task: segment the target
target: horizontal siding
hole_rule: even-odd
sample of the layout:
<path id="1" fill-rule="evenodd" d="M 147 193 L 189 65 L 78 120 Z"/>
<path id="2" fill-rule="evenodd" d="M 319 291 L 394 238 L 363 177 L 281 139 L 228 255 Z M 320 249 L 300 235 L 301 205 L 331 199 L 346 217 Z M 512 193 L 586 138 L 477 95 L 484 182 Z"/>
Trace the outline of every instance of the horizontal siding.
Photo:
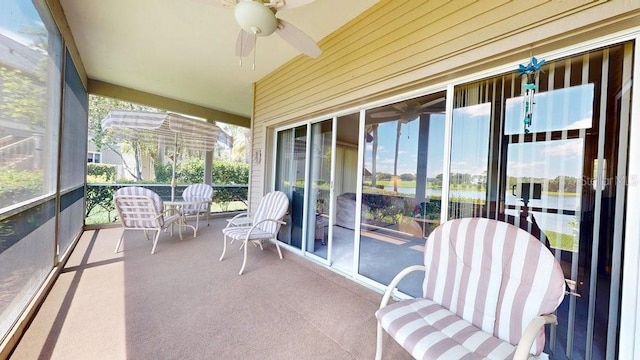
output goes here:
<path id="1" fill-rule="evenodd" d="M 264 193 L 264 186 L 265 180 L 264 176 L 265 156 L 265 131 L 263 126 L 252 126 L 252 144 L 253 142 L 252 151 L 251 163 L 250 180 L 250 195 L 249 210 L 251 214 L 257 207 Z M 256 152 L 260 151 L 260 162 L 257 161 Z"/>
<path id="2" fill-rule="evenodd" d="M 465 73 L 476 72 L 508 62 L 518 61 L 533 54 L 551 50 L 601 35 L 605 32 L 640 25 L 640 1 L 632 0 L 511 0 L 382 0 L 319 43 L 324 53 L 315 59 L 300 55 L 256 83 L 254 88 L 253 147 L 262 151 L 262 163 L 252 167 L 251 188 L 252 206 L 256 206 L 269 185 L 271 168 L 264 168 L 273 161 L 268 157 L 266 131 L 270 128 L 348 108 L 417 88 L 456 78 Z"/>
<path id="3" fill-rule="evenodd" d="M 531 33 L 531 41 L 535 40 L 535 27 L 555 22 L 589 8 L 603 4 L 608 1 L 557 1 L 541 0 L 519 1 L 472 1 L 468 0 L 396 1 L 383 0 L 338 31 L 321 42 L 323 53 L 317 60 L 300 56 L 274 72 L 256 84 L 255 117 L 257 123 L 282 120 L 292 113 L 306 108 L 319 110 L 330 99 L 358 100 L 350 97 L 358 91 L 392 78 L 437 64 L 441 65 L 451 58 L 464 56 L 472 50 L 518 34 Z M 438 74 L 421 73 L 424 79 Z M 523 46 L 528 44 L 514 44 L 513 46 Z M 487 59 L 492 54 L 483 54 Z"/>

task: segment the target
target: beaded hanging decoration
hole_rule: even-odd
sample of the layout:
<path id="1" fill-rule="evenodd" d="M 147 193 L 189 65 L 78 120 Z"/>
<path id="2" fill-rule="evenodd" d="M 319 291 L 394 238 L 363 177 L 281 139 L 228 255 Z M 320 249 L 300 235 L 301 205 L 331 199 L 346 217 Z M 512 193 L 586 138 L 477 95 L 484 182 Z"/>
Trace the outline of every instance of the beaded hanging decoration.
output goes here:
<path id="1" fill-rule="evenodd" d="M 526 66 L 521 64 L 516 71 L 522 76 L 526 76 L 526 81 L 523 87 L 523 125 L 525 134 L 529 134 L 530 132 L 529 128 L 532 124 L 533 108 L 535 91 L 537 87 L 535 83 L 537 73 L 544 64 L 545 60 L 538 61 L 535 57 L 532 57 L 530 62 Z"/>

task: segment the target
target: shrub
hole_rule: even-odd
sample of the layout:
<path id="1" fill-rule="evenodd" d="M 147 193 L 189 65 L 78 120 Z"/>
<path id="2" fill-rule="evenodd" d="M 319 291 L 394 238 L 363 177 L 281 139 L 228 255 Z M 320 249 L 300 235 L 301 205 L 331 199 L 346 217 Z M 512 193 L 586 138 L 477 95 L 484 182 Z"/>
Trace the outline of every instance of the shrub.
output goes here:
<path id="1" fill-rule="evenodd" d="M 193 158 L 179 164 L 176 169 L 176 177 L 179 183 L 191 184 L 203 182 L 204 176 L 204 161 L 200 159 Z"/>
<path id="2" fill-rule="evenodd" d="M 172 164 L 170 163 L 165 163 L 165 164 L 158 162 L 157 161 L 154 165 L 154 169 L 155 177 L 157 183 L 168 183 L 171 181 L 172 173 Z"/>
<path id="3" fill-rule="evenodd" d="M 249 165 L 244 163 L 227 162 L 220 160 L 215 160 L 213 163 L 212 183 L 217 184 L 225 185 L 238 184 L 248 184 L 249 176 Z"/>
<path id="4" fill-rule="evenodd" d="M 248 184 L 249 176 L 249 165 L 242 163 L 228 162 L 220 160 L 214 160 L 212 170 L 212 184 L 224 185 Z M 176 181 L 180 184 L 190 184 L 203 182 L 204 176 L 204 160 L 193 158 L 176 165 Z M 172 174 L 172 163 L 156 163 L 154 167 L 156 183 L 170 183 Z"/>
<path id="5" fill-rule="evenodd" d="M 86 217 L 89 217 L 92 211 L 95 209 L 101 208 L 102 210 L 106 211 L 109 217 L 109 222 L 111 219 L 110 213 L 115 210 L 113 202 L 113 195 L 116 189 L 111 186 L 86 186 Z"/>
<path id="6" fill-rule="evenodd" d="M 6 206 L 19 203 L 33 198 L 43 194 L 43 173 L 36 171 L 20 171 L 11 169 L 7 169 L 0 172 L 0 203 L 2 206 Z"/>
<path id="7" fill-rule="evenodd" d="M 114 182 L 117 174 L 116 167 L 112 165 L 106 164 L 89 163 L 87 167 L 87 182 Z"/>

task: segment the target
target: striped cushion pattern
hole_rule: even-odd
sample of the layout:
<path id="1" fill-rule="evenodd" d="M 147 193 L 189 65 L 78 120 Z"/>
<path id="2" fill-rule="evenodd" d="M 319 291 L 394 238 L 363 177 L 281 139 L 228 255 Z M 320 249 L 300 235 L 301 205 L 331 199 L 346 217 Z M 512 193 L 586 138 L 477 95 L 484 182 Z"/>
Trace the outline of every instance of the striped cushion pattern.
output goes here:
<path id="1" fill-rule="evenodd" d="M 423 287 L 424 298 L 431 299 L 478 328 L 512 344 L 517 344 L 528 323 L 538 315 L 553 313 L 563 299 L 565 287 L 564 276 L 559 264 L 542 243 L 525 231 L 504 222 L 479 218 L 467 218 L 448 221 L 436 229 L 427 239 L 424 256 L 426 271 Z M 532 354 L 539 355 L 544 347 L 544 329 L 541 329 L 531 349 Z"/>
<path id="2" fill-rule="evenodd" d="M 188 201 L 211 201 L 212 199 L 213 189 L 210 185 L 201 183 L 199 184 L 193 184 L 186 187 L 182 194 L 183 200 Z M 200 205 L 187 205 L 183 206 L 182 210 L 187 213 L 195 213 L 201 211 L 206 211 L 211 204 L 204 203 Z"/>
<path id="3" fill-rule="evenodd" d="M 253 223 L 256 224 L 261 221 L 267 219 L 274 219 L 278 220 L 282 219 L 288 210 L 289 202 L 287 195 L 283 192 L 279 191 L 274 191 L 269 193 L 268 193 L 262 198 L 258 207 L 253 216 Z M 259 229 L 267 233 L 275 234 L 278 230 L 280 225 L 274 222 L 266 222 L 258 225 Z"/>
<path id="4" fill-rule="evenodd" d="M 246 226 L 242 227 L 228 227 L 223 229 L 223 234 L 234 240 L 245 240 L 250 228 L 251 227 Z M 274 233 L 264 231 L 260 229 L 256 228 L 250 234 L 249 240 L 255 240 L 270 239 L 274 237 Z"/>
<path id="5" fill-rule="evenodd" d="M 159 195 L 151 190 L 145 188 L 132 186 L 119 189 L 114 193 L 114 200 L 124 226 L 130 228 L 161 228 L 163 225 L 163 202 Z M 131 197 L 138 197 L 137 199 Z"/>
<path id="6" fill-rule="evenodd" d="M 428 299 L 412 299 L 391 304 L 377 311 L 376 316 L 382 327 L 406 350 L 416 359 L 444 360 L 457 359 L 507 359 L 512 357 L 515 350 L 515 346 L 490 335 L 469 323 L 442 306 Z"/>

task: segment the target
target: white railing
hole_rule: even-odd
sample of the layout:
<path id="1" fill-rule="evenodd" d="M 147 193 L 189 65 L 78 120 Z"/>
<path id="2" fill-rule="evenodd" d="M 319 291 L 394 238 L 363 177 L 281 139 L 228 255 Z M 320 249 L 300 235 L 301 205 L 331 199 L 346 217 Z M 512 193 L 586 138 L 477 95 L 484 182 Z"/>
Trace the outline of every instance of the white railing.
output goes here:
<path id="1" fill-rule="evenodd" d="M 36 145 L 36 139 L 34 136 L 16 141 L 13 136 L 6 136 L 0 140 L 0 165 L 4 168 L 14 168 L 18 167 L 23 168 L 31 168 L 33 164 L 23 164 L 27 161 L 33 161 Z"/>

